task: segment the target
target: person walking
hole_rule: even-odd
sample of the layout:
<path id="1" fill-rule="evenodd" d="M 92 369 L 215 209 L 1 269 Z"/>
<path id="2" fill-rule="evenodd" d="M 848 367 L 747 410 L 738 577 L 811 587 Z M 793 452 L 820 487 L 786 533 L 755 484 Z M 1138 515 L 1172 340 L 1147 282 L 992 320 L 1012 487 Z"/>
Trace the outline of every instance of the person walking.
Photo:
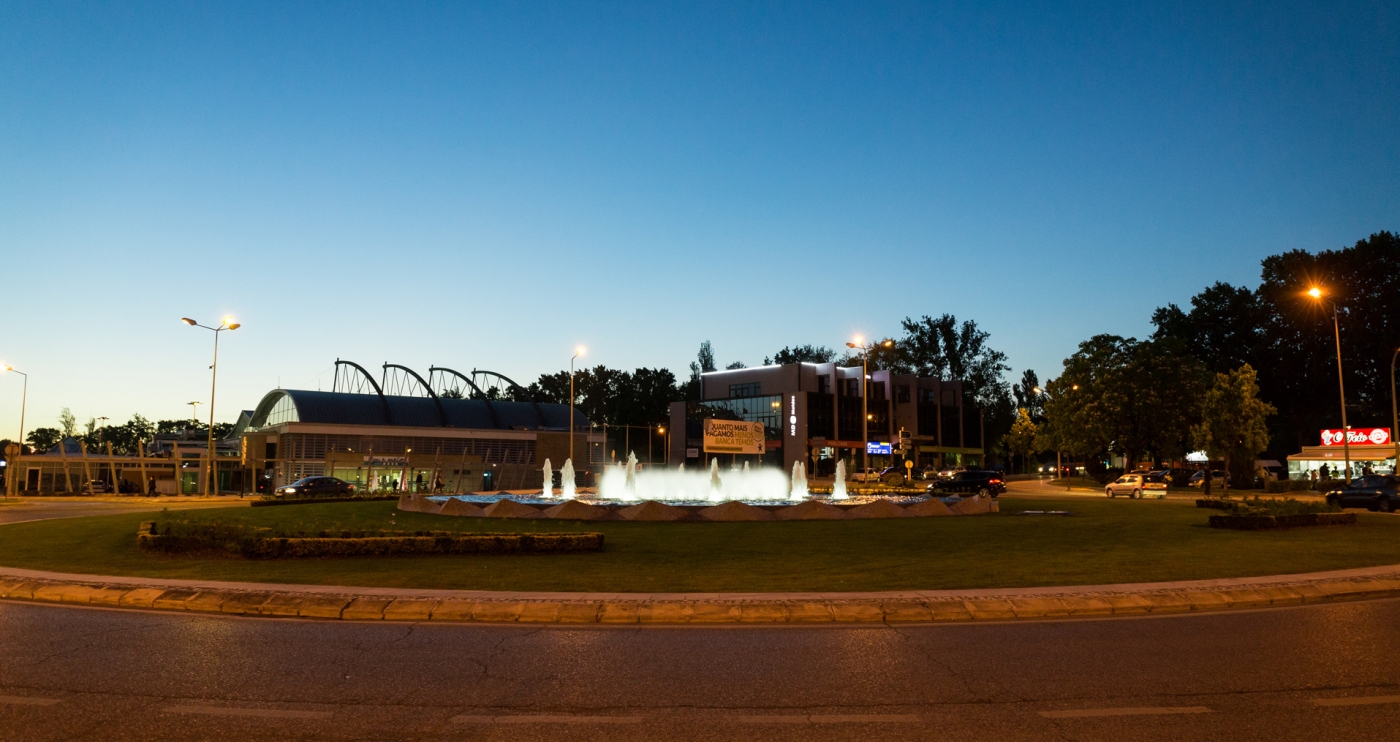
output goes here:
<path id="1" fill-rule="evenodd" d="M 420 471 L 416 476 L 415 483 L 415 491 L 420 493 L 424 491 L 424 484 L 423 475 Z"/>
<path id="2" fill-rule="evenodd" d="M 148 489 L 147 494 L 150 496 L 156 496 L 156 481 L 154 477 L 150 477 L 148 483 Z"/>

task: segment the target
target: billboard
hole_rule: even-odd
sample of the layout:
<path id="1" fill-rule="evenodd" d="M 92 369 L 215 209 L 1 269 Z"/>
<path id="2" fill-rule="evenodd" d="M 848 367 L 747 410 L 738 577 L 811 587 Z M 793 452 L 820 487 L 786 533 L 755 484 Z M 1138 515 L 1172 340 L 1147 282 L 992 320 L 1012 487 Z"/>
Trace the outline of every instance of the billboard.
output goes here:
<path id="1" fill-rule="evenodd" d="M 867 442 L 866 447 L 867 454 L 878 455 L 890 455 L 892 452 L 892 445 L 888 442 Z"/>
<path id="2" fill-rule="evenodd" d="M 1391 442 L 1390 431 L 1384 428 L 1350 428 L 1346 443 L 1353 445 L 1386 445 Z M 1343 430 L 1323 429 L 1321 433 L 1321 446 L 1343 446 Z"/>
<path id="3" fill-rule="evenodd" d="M 765 450 L 765 440 L 764 425 L 760 422 L 752 422 L 712 419 L 705 419 L 704 423 L 703 436 L 703 445 L 706 453 L 763 454 Z"/>

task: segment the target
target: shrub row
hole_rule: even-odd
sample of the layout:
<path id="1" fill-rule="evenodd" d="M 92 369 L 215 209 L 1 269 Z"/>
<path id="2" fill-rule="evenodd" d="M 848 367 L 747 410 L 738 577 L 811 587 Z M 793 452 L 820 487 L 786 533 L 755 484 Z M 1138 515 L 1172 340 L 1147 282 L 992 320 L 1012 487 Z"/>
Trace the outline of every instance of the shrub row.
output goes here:
<path id="1" fill-rule="evenodd" d="M 1276 494 L 1290 492 L 1299 492 L 1312 490 L 1312 484 L 1309 480 L 1295 479 L 1286 479 L 1282 480 L 1273 480 L 1265 483 L 1265 489 L 1266 493 Z"/>
<path id="2" fill-rule="evenodd" d="M 144 550 L 168 553 L 183 553 L 216 551 L 258 559 L 321 557 L 443 555 L 558 554 L 600 551 L 605 543 L 603 533 L 461 533 L 440 531 L 432 532 L 350 532 L 334 535 L 323 532 L 314 536 L 277 534 L 268 529 L 256 529 L 218 524 L 168 524 L 162 529 L 151 521 L 142 523 L 137 534 L 137 545 Z"/>
<path id="3" fill-rule="evenodd" d="M 1357 522 L 1356 513 L 1341 513 L 1313 512 L 1287 515 L 1246 515 L 1242 514 L 1214 515 L 1209 516 L 1209 525 L 1213 528 L 1254 531 L 1330 525 L 1351 525 Z"/>

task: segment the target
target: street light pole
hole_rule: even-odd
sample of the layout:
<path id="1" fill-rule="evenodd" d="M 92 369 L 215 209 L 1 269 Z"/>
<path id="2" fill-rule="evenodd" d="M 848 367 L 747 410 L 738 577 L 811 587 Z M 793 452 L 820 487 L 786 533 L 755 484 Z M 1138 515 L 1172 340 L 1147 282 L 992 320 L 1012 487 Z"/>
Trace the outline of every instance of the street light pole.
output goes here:
<path id="1" fill-rule="evenodd" d="M 27 374 L 16 370 L 11 366 L 5 365 L 5 371 L 17 373 L 24 377 L 22 396 L 22 402 L 20 428 L 20 437 L 16 443 L 21 456 L 24 452 L 25 411 L 27 406 Z M 6 499 L 12 488 L 17 488 L 17 482 L 18 472 L 13 470 L 17 468 L 14 461 L 6 461 L 7 466 L 5 490 Z"/>
<path id="2" fill-rule="evenodd" d="M 17 442 L 21 448 L 21 452 L 23 452 L 24 446 L 25 414 L 27 403 L 27 374 L 17 370 L 7 364 L 4 369 L 9 372 L 17 373 L 24 377 L 22 396 L 22 403 L 20 427 L 20 436 Z"/>
<path id="3" fill-rule="evenodd" d="M 869 420 L 868 403 L 868 353 L 875 345 L 865 345 L 862 337 L 858 336 L 853 341 L 846 344 L 850 348 L 860 349 L 862 354 L 862 370 L 861 389 L 862 411 L 862 481 L 868 483 L 869 473 L 868 459 L 869 453 L 869 447 L 868 424 Z M 879 344 L 883 347 L 889 347 L 893 345 L 893 340 L 887 340 Z"/>
<path id="4" fill-rule="evenodd" d="M 575 360 L 585 352 L 584 348 L 580 346 L 576 350 L 570 361 L 570 388 L 569 411 L 569 454 L 568 459 L 571 459 L 575 452 L 574 445 L 574 435 L 575 421 L 574 417 L 575 397 Z"/>
<path id="5" fill-rule="evenodd" d="M 1331 305 L 1334 323 L 1334 335 L 1336 347 L 1340 401 L 1346 477 L 1346 482 L 1350 484 L 1352 473 L 1352 468 L 1349 450 L 1349 427 L 1347 423 L 1343 370 L 1340 342 L 1338 311 L 1336 302 L 1322 298 L 1325 294 L 1319 287 L 1313 287 L 1306 294 L 1320 301 L 1325 301 Z"/>
<path id="6" fill-rule="evenodd" d="M 1400 349 L 1397 349 L 1392 357 L 1391 371 L 1393 427 L 1391 435 L 1396 455 L 1396 463 L 1392 470 L 1393 475 L 1400 474 L 1400 413 L 1397 413 L 1396 390 L 1396 378 L 1395 374 L 1397 357 L 1400 357 Z"/>
<path id="7" fill-rule="evenodd" d="M 237 330 L 241 325 L 233 321 L 233 317 L 224 317 L 219 327 L 209 327 L 198 324 L 195 320 L 187 318 L 181 320 L 188 325 L 199 327 L 214 332 L 214 346 L 213 363 L 211 367 L 211 390 L 210 413 L 207 442 L 204 490 L 206 497 L 211 494 L 212 479 L 216 476 L 216 454 L 214 446 L 214 424 L 218 347 L 219 333 L 225 330 Z"/>

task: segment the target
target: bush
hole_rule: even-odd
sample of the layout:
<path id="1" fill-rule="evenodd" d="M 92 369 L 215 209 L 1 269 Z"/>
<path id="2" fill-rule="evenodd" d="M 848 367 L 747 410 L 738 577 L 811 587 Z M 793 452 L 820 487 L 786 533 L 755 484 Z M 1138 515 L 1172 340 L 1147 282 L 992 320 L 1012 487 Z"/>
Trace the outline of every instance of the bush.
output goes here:
<path id="1" fill-rule="evenodd" d="M 1341 509 L 1323 502 L 1305 502 L 1290 498 L 1281 500 L 1273 498 L 1266 499 L 1256 496 L 1231 503 L 1233 512 L 1242 515 L 1256 515 L 1287 516 L 1301 514 L 1341 512 Z"/>
<path id="2" fill-rule="evenodd" d="M 267 528 L 252 528 L 222 524 L 165 523 L 161 528 L 154 521 L 142 523 L 137 535 L 138 546 L 144 550 L 168 553 L 182 553 L 215 551 L 248 558 L 280 558 L 462 554 L 555 554 L 600 551 L 605 540 L 602 533 L 462 533 L 442 531 L 399 532 L 395 531 L 345 531 L 335 535 L 324 531 L 315 534 L 282 534 Z"/>
<path id="3" fill-rule="evenodd" d="M 1308 491 L 1311 489 L 1311 482 L 1307 480 L 1284 479 L 1284 480 L 1267 481 L 1264 488 L 1266 493 L 1275 494 Z"/>

